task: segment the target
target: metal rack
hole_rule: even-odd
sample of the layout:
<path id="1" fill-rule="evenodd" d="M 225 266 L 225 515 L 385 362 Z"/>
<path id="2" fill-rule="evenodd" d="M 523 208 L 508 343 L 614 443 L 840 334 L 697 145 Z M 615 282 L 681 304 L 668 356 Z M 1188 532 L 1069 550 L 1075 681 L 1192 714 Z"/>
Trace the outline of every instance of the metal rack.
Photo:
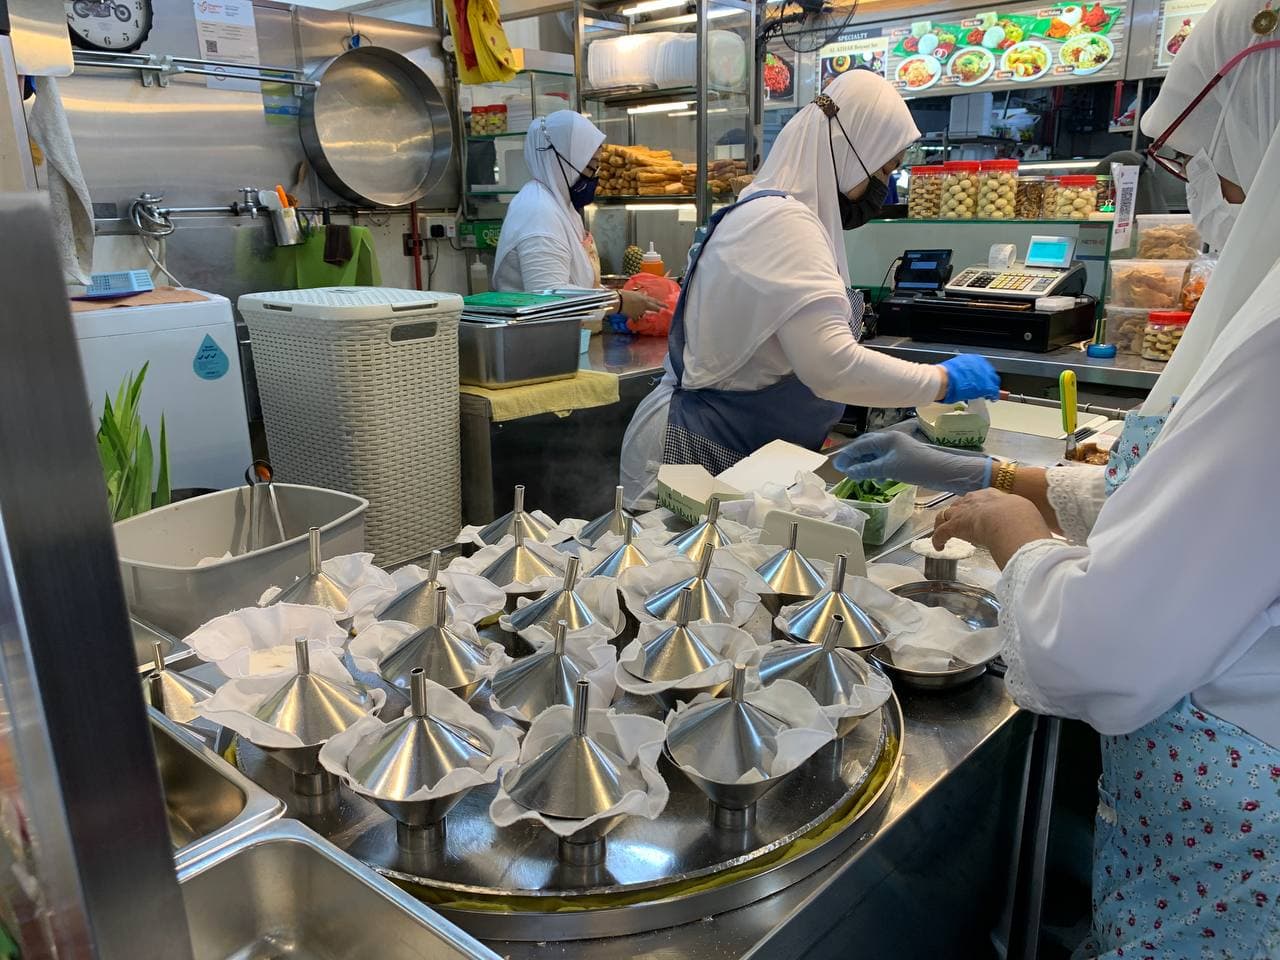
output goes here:
<path id="1" fill-rule="evenodd" d="M 76 50 L 73 55 L 77 68 L 110 69 L 136 71 L 143 86 L 168 87 L 171 77 L 185 75 L 207 76 L 228 80 L 236 79 L 265 83 L 285 83 L 294 87 L 297 93 L 302 88 L 319 88 L 319 81 L 305 79 L 302 71 L 295 68 L 243 64 L 231 62 L 174 56 L 166 54 L 142 54 Z"/>

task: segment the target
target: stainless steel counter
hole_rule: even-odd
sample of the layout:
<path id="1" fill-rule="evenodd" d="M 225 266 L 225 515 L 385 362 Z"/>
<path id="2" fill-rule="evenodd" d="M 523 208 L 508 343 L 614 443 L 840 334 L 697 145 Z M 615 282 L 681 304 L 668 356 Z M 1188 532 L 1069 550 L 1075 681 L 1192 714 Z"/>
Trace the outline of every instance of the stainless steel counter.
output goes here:
<path id="1" fill-rule="evenodd" d="M 1074 370 L 1080 383 L 1149 390 L 1166 365 L 1127 355 L 1120 355 L 1113 359 L 1098 359 L 1090 357 L 1081 349 L 1068 347 L 1045 353 L 1039 353 L 997 348 L 970 347 L 945 344 L 922 343 L 903 337 L 881 336 L 864 342 L 867 347 L 905 360 L 934 363 L 965 353 L 980 355 L 988 359 L 999 372 L 1056 380 L 1061 372 L 1068 369 Z"/>
<path id="2" fill-rule="evenodd" d="M 581 358 L 580 369 L 612 373 L 625 380 L 633 377 L 661 375 L 668 348 L 667 337 L 622 335 L 606 332 L 591 338 L 588 353 Z"/>

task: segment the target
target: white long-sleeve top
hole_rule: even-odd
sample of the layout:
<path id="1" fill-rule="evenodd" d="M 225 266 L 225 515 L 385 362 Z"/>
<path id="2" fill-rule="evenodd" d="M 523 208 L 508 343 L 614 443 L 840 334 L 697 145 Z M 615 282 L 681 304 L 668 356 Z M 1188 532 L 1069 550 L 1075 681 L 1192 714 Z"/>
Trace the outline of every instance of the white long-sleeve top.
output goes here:
<path id="1" fill-rule="evenodd" d="M 494 289 L 503 292 L 522 292 L 562 288 L 572 286 L 573 252 L 566 242 L 554 237 L 540 234 L 522 238 L 515 245 L 514 250 L 505 257 L 494 276 Z"/>
<path id="2" fill-rule="evenodd" d="M 1280 472 L 1280 447 L 1274 441 L 1275 410 L 1280 409 L 1280 324 L 1272 323 L 1224 362 L 1211 382 L 1179 405 L 1179 415 L 1112 497 L 1103 494 L 1102 469 L 1072 467 L 1049 470 L 1049 499 L 1071 544 L 1048 540 L 1027 544 L 1012 557 L 999 584 L 1008 688 L 1020 704 L 1031 709 L 1085 720 L 1105 735 L 1133 732 L 1189 694 L 1196 704 L 1273 745 L 1280 746 L 1280 565 L 1276 559 L 1280 522 L 1275 492 Z"/>

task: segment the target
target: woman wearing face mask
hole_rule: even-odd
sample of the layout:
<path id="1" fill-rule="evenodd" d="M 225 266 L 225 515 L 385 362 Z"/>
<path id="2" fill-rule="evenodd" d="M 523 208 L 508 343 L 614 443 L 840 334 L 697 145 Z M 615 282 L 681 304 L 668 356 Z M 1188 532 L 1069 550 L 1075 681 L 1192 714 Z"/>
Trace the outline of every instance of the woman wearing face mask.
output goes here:
<path id="1" fill-rule="evenodd" d="M 1280 396 L 1280 38 L 1276 14 L 1260 0 L 1218 0 L 1183 46 L 1142 128 L 1178 158 L 1161 164 L 1188 181 L 1188 201 L 1203 238 L 1222 249 L 1218 266 L 1179 347 L 1139 412 L 1130 415 L 1106 467 L 1027 468 L 945 453 L 901 436 L 870 436 L 856 441 L 836 462 L 853 477 L 892 477 L 972 493 L 941 513 L 933 538 L 939 546 L 952 536 L 987 546 L 1004 572 L 999 588 L 1008 688 L 1029 709 L 1086 720 L 1103 734 L 1103 769 L 1095 846 L 1093 937 L 1079 956 L 1259 958 L 1280 956 L 1280 581 L 1274 554 L 1280 528 L 1274 497 L 1280 454 L 1272 438 Z"/>
<path id="2" fill-rule="evenodd" d="M 868 71 L 852 71 L 838 77 L 818 99 L 798 112 L 784 127 L 755 180 L 738 203 L 713 215 L 701 244 L 694 246 L 672 327 L 665 377 L 638 409 L 623 440 L 621 474 L 628 502 L 635 507 L 653 506 L 659 463 L 700 463 L 714 475 L 776 438 L 817 450 L 848 404 L 893 407 L 997 395 L 999 379 L 985 359 L 964 355 L 937 366 L 894 359 L 859 346 L 862 297 L 850 298 L 844 232 L 861 226 L 880 211 L 891 174 L 918 133 L 905 102 L 886 80 Z"/>
<path id="3" fill-rule="evenodd" d="M 526 136 L 524 157 L 532 179 L 513 198 L 502 228 L 494 266 L 494 288 L 500 291 L 526 292 L 559 288 L 599 288 L 600 264 L 594 241 L 585 227 L 581 211 L 593 201 L 598 179 L 598 165 L 605 136 L 589 119 L 567 109 L 534 120 Z M 620 291 L 618 311 L 633 319 L 664 305 L 637 291 Z"/>

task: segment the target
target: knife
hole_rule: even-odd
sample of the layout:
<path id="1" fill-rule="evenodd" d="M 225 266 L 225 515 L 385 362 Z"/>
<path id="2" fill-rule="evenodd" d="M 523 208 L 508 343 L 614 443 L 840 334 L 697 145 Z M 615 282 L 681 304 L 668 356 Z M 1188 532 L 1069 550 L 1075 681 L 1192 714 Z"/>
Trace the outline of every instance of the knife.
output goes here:
<path id="1" fill-rule="evenodd" d="M 1062 418 L 1062 425 L 1066 435 L 1065 458 L 1070 461 L 1075 459 L 1077 446 L 1076 433 L 1078 425 L 1077 381 L 1075 372 L 1071 370 L 1065 370 L 1060 375 L 1059 381 Z"/>

